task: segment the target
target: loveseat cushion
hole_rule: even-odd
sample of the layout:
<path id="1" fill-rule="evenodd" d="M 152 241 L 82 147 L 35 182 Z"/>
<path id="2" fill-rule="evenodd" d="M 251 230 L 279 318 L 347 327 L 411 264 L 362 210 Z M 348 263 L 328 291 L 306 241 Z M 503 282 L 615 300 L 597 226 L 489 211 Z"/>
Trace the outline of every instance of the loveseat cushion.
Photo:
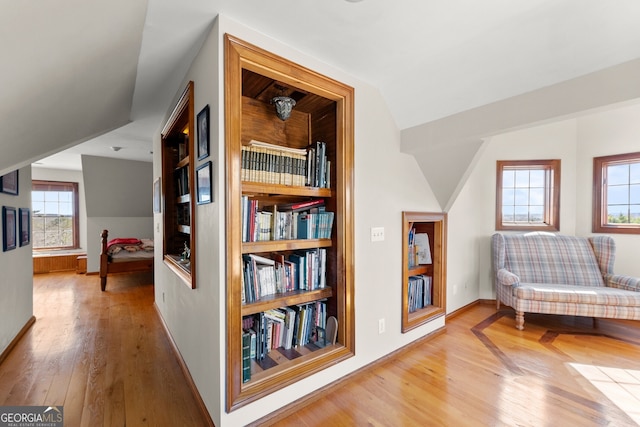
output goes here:
<path id="1" fill-rule="evenodd" d="M 610 305 L 640 307 L 640 292 L 629 291 L 622 289 L 606 287 L 588 287 L 571 285 L 524 283 L 520 282 L 520 286 L 512 288 L 514 295 L 519 299 L 537 301 L 569 303 L 603 305 L 603 306 Z"/>
<path id="2" fill-rule="evenodd" d="M 604 286 L 603 277 L 591 245 L 587 238 L 561 235 L 542 235 L 538 234 L 526 235 L 506 235 L 499 234 L 493 248 L 504 251 L 503 265 L 497 265 L 496 267 L 505 269 L 517 275 L 523 283 L 542 283 L 565 284 L 583 286 Z"/>

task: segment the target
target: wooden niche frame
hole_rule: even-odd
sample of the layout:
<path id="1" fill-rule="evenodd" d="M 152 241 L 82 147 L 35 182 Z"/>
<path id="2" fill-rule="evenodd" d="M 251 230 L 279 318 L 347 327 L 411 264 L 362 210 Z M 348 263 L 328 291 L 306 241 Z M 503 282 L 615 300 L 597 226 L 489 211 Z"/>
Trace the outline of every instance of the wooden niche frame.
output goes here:
<path id="1" fill-rule="evenodd" d="M 190 81 L 182 93 L 161 132 L 162 160 L 162 177 L 160 181 L 164 200 L 163 219 L 163 263 L 180 278 L 185 285 L 192 289 L 196 289 L 196 237 L 195 168 L 194 139 L 195 131 L 194 82 Z"/>
<path id="2" fill-rule="evenodd" d="M 447 234 L 447 214 L 436 212 L 417 212 L 403 211 L 402 216 L 403 244 L 402 249 L 402 321 L 401 332 L 405 333 L 434 319 L 446 315 L 446 274 Z M 409 277 L 421 275 L 431 277 L 431 283 L 430 290 L 431 296 L 428 303 L 414 310 L 410 310 L 410 304 Z M 412 242 L 410 242 L 411 230 L 415 233 L 426 234 L 428 238 L 428 246 L 430 263 L 411 262 L 410 258 L 416 256 L 415 247 L 412 251 Z"/>
<path id="3" fill-rule="evenodd" d="M 353 356 L 355 352 L 353 205 L 354 165 L 354 89 L 225 33 L 225 118 L 227 235 L 226 332 L 226 410 L 230 412 Z M 283 360 L 276 366 L 264 369 L 243 383 L 243 317 L 272 308 L 295 305 L 327 297 L 328 312 L 336 318 L 338 326 L 335 343 L 292 359 Z M 242 256 L 247 253 L 284 252 L 324 246 L 327 250 L 327 287 L 310 292 L 298 291 L 271 296 L 254 303 L 243 303 L 241 298 L 243 269 Z M 261 198 L 265 204 L 270 200 L 305 200 L 311 198 L 324 198 L 328 209 L 336 212 L 331 239 L 291 240 L 242 243 L 242 214 L 241 199 L 243 195 Z M 242 148 L 256 138 L 265 142 L 299 148 L 306 147 L 313 141 L 325 141 L 331 158 L 331 188 L 259 183 L 241 180 Z M 298 96 L 297 104 L 285 127 L 275 111 L 264 91 L 255 92 L 260 84 L 268 84 L 270 92 L 281 92 L 280 86 L 286 86 L 293 96 Z M 269 126 L 286 129 L 274 137 L 265 133 Z M 306 117 L 301 124 L 295 124 L 294 114 Z M 254 123 L 257 116 L 262 123 Z"/>

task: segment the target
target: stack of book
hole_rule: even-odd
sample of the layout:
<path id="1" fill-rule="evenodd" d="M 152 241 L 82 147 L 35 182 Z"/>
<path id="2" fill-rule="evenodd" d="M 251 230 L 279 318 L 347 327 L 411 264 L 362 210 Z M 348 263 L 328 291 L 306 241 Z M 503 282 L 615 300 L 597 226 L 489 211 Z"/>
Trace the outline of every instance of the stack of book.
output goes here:
<path id="1" fill-rule="evenodd" d="M 260 209 L 258 200 L 245 195 L 241 200 L 242 212 L 242 242 L 249 242 L 275 240 L 308 239 L 330 238 L 334 219 L 334 213 L 325 211 L 324 199 L 315 199 L 291 203 L 266 206 Z"/>
<path id="2" fill-rule="evenodd" d="M 426 307 L 431 304 L 431 299 L 432 277 L 425 275 L 417 275 L 415 276 L 410 276 L 408 286 L 408 310 L 410 313 L 422 308 Z"/>
<path id="3" fill-rule="evenodd" d="M 325 299 L 308 303 L 269 310 L 243 318 L 243 369 L 245 365 L 249 366 L 247 376 L 250 380 L 250 359 L 264 360 L 268 353 L 275 349 L 281 348 L 286 350 L 316 343 L 322 334 L 318 334 L 318 328 L 326 329 L 327 309 Z"/>
<path id="4" fill-rule="evenodd" d="M 252 303 L 266 296 L 300 290 L 311 290 L 322 289 L 326 287 L 326 248 L 315 248 L 306 250 L 295 251 L 287 256 L 279 253 L 274 253 L 267 257 L 254 254 L 243 254 L 242 297 L 243 303 Z"/>
<path id="5" fill-rule="evenodd" d="M 319 141 L 307 148 L 296 148 L 267 143 L 261 141 L 251 140 L 247 145 L 241 147 L 241 179 L 245 181 L 295 186 L 307 186 L 325 188 L 329 188 L 330 184 L 331 162 L 327 159 L 326 148 L 326 143 Z"/>

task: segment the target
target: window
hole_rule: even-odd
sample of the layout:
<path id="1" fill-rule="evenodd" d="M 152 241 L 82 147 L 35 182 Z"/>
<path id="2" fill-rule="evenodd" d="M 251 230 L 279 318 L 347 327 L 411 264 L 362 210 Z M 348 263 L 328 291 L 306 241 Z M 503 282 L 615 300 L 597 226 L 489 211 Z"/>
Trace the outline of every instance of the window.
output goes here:
<path id="1" fill-rule="evenodd" d="M 33 180 L 32 185 L 32 237 L 34 249 L 66 249 L 79 248 L 78 227 L 78 183 L 68 182 L 40 181 Z"/>
<path id="2" fill-rule="evenodd" d="M 640 234 L 640 153 L 625 154 L 599 157 L 594 158 L 593 209 L 593 218 L 592 231 L 596 233 L 611 233 Z"/>
<path id="3" fill-rule="evenodd" d="M 560 175 L 560 160 L 526 160 L 524 161 L 497 161 L 496 218 L 496 230 L 559 231 Z"/>

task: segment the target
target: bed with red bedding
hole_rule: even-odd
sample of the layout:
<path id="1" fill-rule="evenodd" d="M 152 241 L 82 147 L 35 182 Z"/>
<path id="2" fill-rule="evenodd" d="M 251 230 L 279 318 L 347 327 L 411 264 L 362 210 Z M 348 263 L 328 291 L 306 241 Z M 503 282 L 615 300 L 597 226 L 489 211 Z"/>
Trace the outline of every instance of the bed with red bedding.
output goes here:
<path id="1" fill-rule="evenodd" d="M 108 241 L 108 230 L 103 230 L 101 234 L 100 270 L 101 290 L 105 292 L 108 274 L 134 272 L 153 271 L 154 263 L 154 251 L 153 240 L 141 238 L 115 238 Z"/>

